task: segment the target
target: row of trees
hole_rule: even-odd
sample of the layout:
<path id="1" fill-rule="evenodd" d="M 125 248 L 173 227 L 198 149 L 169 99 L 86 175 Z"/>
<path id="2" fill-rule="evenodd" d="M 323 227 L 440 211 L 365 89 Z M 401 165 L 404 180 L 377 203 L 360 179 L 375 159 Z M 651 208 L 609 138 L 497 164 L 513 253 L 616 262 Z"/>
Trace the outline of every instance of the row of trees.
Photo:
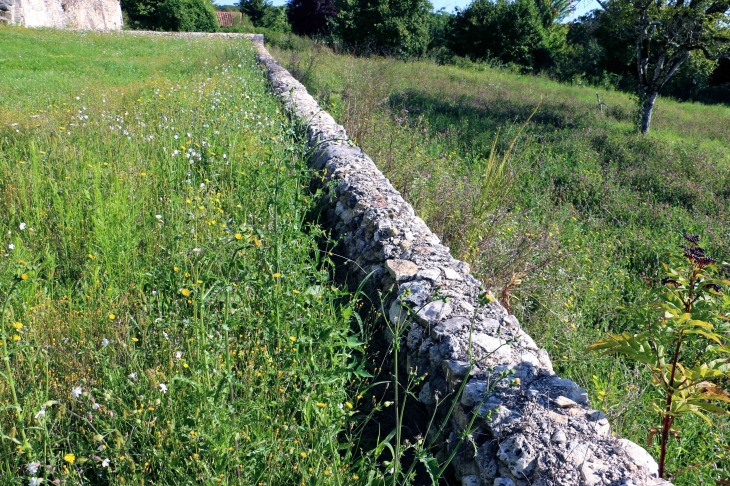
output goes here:
<path id="1" fill-rule="evenodd" d="M 546 72 L 563 81 L 583 80 L 633 91 L 638 95 L 640 110 L 637 120 L 642 133 L 648 133 L 654 104 L 660 91 L 684 99 L 730 102 L 730 0 L 598 0 L 601 8 L 571 23 L 563 23 L 577 0 L 474 0 L 468 7 L 453 14 L 433 10 L 429 0 L 290 0 L 286 7 L 274 7 L 269 0 L 240 0 L 239 7 L 255 27 L 292 32 L 300 35 L 321 36 L 356 54 L 376 53 L 409 58 L 429 55 L 442 62 L 462 58 L 513 66 L 529 72 Z M 211 0 L 120 0 L 131 27 L 159 30 L 184 30 L 215 31 L 217 26 Z"/>
<path id="2" fill-rule="evenodd" d="M 636 92 L 640 103 L 639 129 L 648 134 L 654 102 L 661 91 L 680 98 L 730 102 L 730 0 L 599 0 L 601 8 L 569 24 L 563 22 L 573 9 L 575 0 L 475 0 L 468 7 L 453 14 L 434 12 L 428 0 L 290 0 L 286 8 L 277 10 L 286 15 L 289 29 L 300 35 L 325 36 L 357 54 L 370 52 L 416 58 L 429 54 L 443 61 L 455 56 L 517 66 L 531 72 L 545 71 L 564 81 L 584 80 Z M 241 0 L 240 7 L 256 26 L 271 27 L 271 22 L 266 20 L 267 12 L 278 9 L 265 0 Z"/>

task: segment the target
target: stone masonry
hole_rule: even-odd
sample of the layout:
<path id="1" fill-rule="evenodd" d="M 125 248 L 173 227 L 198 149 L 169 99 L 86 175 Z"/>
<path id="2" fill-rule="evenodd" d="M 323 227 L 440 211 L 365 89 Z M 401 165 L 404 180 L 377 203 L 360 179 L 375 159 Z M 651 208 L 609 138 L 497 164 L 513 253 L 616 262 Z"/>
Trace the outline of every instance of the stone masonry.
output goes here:
<path id="1" fill-rule="evenodd" d="M 473 429 L 452 462 L 462 486 L 630 486 L 667 486 L 671 484 L 657 477 L 657 463 L 643 448 L 628 440 L 614 437 L 604 413 L 591 409 L 586 392 L 570 380 L 555 375 L 549 356 L 521 328 L 518 320 L 483 291 L 481 283 L 470 274 L 469 264 L 455 259 L 361 149 L 349 140 L 345 131 L 265 49 L 261 38 L 253 39 L 273 89 L 291 115 L 307 126 L 307 139 L 314 152 L 309 164 L 324 174 L 324 183 L 329 189 L 325 202 L 328 219 L 350 262 L 350 274 L 369 277 L 377 288 L 390 290 L 384 308 L 390 323 L 405 326 L 408 366 L 425 377 L 418 399 L 433 411 L 437 401 L 459 400 L 449 420 L 447 450 L 455 445 L 471 421 Z M 441 403 L 438 410 L 449 409 L 448 403 Z"/>

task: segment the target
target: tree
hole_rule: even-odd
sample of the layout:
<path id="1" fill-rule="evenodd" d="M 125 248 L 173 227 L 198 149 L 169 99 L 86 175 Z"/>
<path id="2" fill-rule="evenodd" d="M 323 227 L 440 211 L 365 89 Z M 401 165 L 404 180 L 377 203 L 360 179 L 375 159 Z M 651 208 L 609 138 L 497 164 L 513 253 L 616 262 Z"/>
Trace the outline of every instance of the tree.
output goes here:
<path id="1" fill-rule="evenodd" d="M 164 0 L 159 7 L 159 25 L 163 30 L 179 31 L 214 32 L 218 30 L 218 24 L 212 4 L 206 0 Z"/>
<path id="2" fill-rule="evenodd" d="M 139 29 L 182 31 L 195 31 L 212 32 L 217 30 L 218 25 L 213 6 L 208 0 L 121 0 L 121 6 L 128 16 L 130 28 Z"/>
<path id="3" fill-rule="evenodd" d="M 270 3 L 265 0 L 241 0 L 239 4 L 240 11 L 250 19 L 254 26 L 258 27 L 262 26 L 262 21 L 266 12 L 267 8 L 271 6 Z"/>
<path id="4" fill-rule="evenodd" d="M 297 34 L 310 36 L 325 33 L 330 31 L 332 26 L 332 19 L 337 15 L 338 11 L 334 4 L 334 0 L 290 0 L 286 8 L 287 17 L 293 32 Z"/>
<path id="5" fill-rule="evenodd" d="M 654 105 L 660 90 L 690 56 L 692 52 L 701 53 L 707 60 L 730 59 L 730 0 L 597 0 L 604 10 L 619 19 L 621 27 L 621 35 L 633 41 L 634 46 L 639 108 L 639 129 L 644 135 L 649 133 Z"/>
<path id="6" fill-rule="evenodd" d="M 464 11 L 458 11 L 453 19 L 449 46 L 457 55 L 468 56 L 475 59 L 495 58 L 505 63 L 512 63 L 532 67 L 542 63 L 547 54 L 545 44 L 546 37 L 545 18 L 538 8 L 534 0 L 498 0 L 494 2 L 490 0 L 475 0 Z"/>
<path id="7" fill-rule="evenodd" d="M 405 57 L 423 56 L 429 44 L 429 28 L 428 17 L 433 5 L 427 0 L 336 0 L 338 14 L 335 20 L 335 31 L 346 46 L 352 49 L 368 50 Z"/>

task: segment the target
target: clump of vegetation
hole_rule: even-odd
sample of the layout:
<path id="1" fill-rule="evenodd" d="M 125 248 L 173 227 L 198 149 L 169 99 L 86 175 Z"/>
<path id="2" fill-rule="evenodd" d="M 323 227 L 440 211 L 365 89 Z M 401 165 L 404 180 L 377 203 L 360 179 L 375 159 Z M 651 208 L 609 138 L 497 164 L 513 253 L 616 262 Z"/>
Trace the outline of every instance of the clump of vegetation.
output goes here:
<path id="1" fill-rule="evenodd" d="M 720 404 L 730 402 L 730 393 L 720 385 L 730 377 L 730 367 L 727 356 L 730 352 L 726 336 L 729 328 L 730 300 L 724 292 L 730 281 L 719 277 L 717 264 L 698 243 L 699 235 L 684 234 L 684 265 L 678 269 L 663 263 L 665 277 L 662 281 L 663 287 L 656 301 L 650 302 L 641 314 L 636 316 L 645 330 L 637 334 L 612 334 L 588 347 L 589 351 L 601 351 L 607 354 L 619 354 L 645 365 L 651 374 L 652 383 L 660 394 L 652 403 L 650 408 L 660 416 L 661 426 L 651 429 L 649 443 L 655 434 L 660 437 L 659 477 L 666 477 L 666 453 L 670 433 L 679 440 L 682 430 L 674 425 L 676 419 L 688 414 L 694 414 L 712 425 L 706 414 L 730 414 Z"/>
<path id="2" fill-rule="evenodd" d="M 6 481 L 48 485 L 54 482 L 127 484 L 188 482 L 206 484 L 351 484 L 353 473 L 339 443 L 359 407 L 355 354 L 362 354 L 362 338 L 351 334 L 354 300 L 331 281 L 329 254 L 321 251 L 322 231 L 303 218 L 315 199 L 307 190 L 306 151 L 269 90 L 248 41 L 158 38 L 0 28 L 0 49 L 5 55 L 0 83 L 12 87 L 22 79 L 27 88 L 0 100 L 0 276 L 0 471 Z"/>
<path id="3" fill-rule="evenodd" d="M 121 0 L 121 7 L 126 14 L 129 27 L 135 29 L 152 30 L 216 32 L 218 24 L 212 3 L 206 0 Z"/>

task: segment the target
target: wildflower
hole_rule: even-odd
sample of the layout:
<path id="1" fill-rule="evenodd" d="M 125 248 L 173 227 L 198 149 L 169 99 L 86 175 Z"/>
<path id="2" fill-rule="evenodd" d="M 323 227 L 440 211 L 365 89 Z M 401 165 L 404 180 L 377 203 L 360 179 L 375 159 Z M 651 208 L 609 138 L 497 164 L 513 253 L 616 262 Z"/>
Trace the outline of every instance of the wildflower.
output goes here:
<path id="1" fill-rule="evenodd" d="M 8 249 L 10 250 L 14 250 L 15 249 L 15 245 L 11 243 L 11 244 L 8 245 Z"/>
<path id="2" fill-rule="evenodd" d="M 72 387 L 71 393 L 74 398 L 78 398 L 81 396 L 82 392 L 82 387 L 74 387 L 73 389 Z"/>
<path id="3" fill-rule="evenodd" d="M 28 472 L 28 474 L 32 475 L 36 474 L 40 466 L 40 462 L 33 462 L 26 465 L 26 468 Z"/>
<path id="4" fill-rule="evenodd" d="M 353 406 L 351 402 L 345 402 L 345 406 L 346 405 L 348 409 L 352 409 L 353 407 Z"/>
<path id="5" fill-rule="evenodd" d="M 69 462 L 67 463 L 72 464 L 75 462 L 76 456 L 72 453 L 68 453 L 63 457 L 64 461 Z"/>
<path id="6" fill-rule="evenodd" d="M 241 240 L 243 236 L 241 235 L 243 234 L 237 233 L 235 235 L 235 239 L 237 240 Z"/>
<path id="7" fill-rule="evenodd" d="M 182 351 L 178 351 L 175 353 L 176 359 L 181 359 L 183 354 Z"/>
<path id="8" fill-rule="evenodd" d="M 38 420 L 46 415 L 46 412 L 45 407 L 42 407 L 40 411 L 33 417 L 37 420 Z M 34 472 L 29 472 L 30 474 L 34 474 Z"/>
<path id="9" fill-rule="evenodd" d="M 158 388 L 163 394 L 167 392 L 168 389 L 165 383 L 160 383 L 158 386 Z"/>
<path id="10" fill-rule="evenodd" d="M 138 375 L 137 372 L 130 373 L 132 374 L 127 375 L 128 378 L 133 380 L 137 378 Z"/>
<path id="11" fill-rule="evenodd" d="M 186 288 L 184 288 L 180 291 L 183 296 L 188 297 L 190 294 L 190 290 Z"/>
<path id="12" fill-rule="evenodd" d="M 273 276 L 274 278 L 278 278 L 282 276 L 281 275 L 280 273 L 274 273 Z"/>
<path id="13" fill-rule="evenodd" d="M 20 340 L 22 338 L 18 335 L 13 335 L 13 341 L 17 341 L 16 342 Z"/>
<path id="14" fill-rule="evenodd" d="M 102 347 L 106 347 L 108 346 L 110 342 L 107 338 L 103 338 L 102 342 L 101 343 Z"/>
<path id="15" fill-rule="evenodd" d="M 12 325 L 12 327 L 18 330 L 22 329 L 23 328 L 23 324 L 19 322 L 14 322 Z"/>
<path id="16" fill-rule="evenodd" d="M 27 280 L 28 279 L 28 275 L 25 273 L 24 272 L 21 276 L 22 281 L 23 280 Z"/>
<path id="17" fill-rule="evenodd" d="M 305 452 L 301 452 L 300 455 L 301 459 L 302 457 L 303 459 L 307 457 L 307 454 Z"/>
<path id="18" fill-rule="evenodd" d="M 155 214 L 155 218 L 160 221 L 162 220 L 162 215 L 158 214 L 156 216 Z"/>
<path id="19" fill-rule="evenodd" d="M 194 247 L 193 252 L 199 253 L 201 250 L 201 248 L 195 248 Z"/>
<path id="20" fill-rule="evenodd" d="M 114 320 L 116 318 L 115 314 L 111 313 L 110 313 L 108 317 L 109 317 L 110 320 Z"/>
<path id="21" fill-rule="evenodd" d="M 295 336 L 291 336 L 289 337 L 290 341 L 294 342 L 296 341 L 296 337 Z"/>
<path id="22" fill-rule="evenodd" d="M 322 409 L 326 408 L 326 404 L 321 402 L 317 402 L 316 406 Z"/>
<path id="23" fill-rule="evenodd" d="M 29 479 L 29 486 L 38 486 L 43 482 L 43 478 L 33 477 Z"/>
<path id="24" fill-rule="evenodd" d="M 19 228 L 21 231 L 25 230 L 26 226 L 26 223 L 22 222 L 21 224 L 20 222 Z"/>
<path id="25" fill-rule="evenodd" d="M 92 405 L 92 409 L 94 410 L 98 410 L 100 407 L 99 403 L 95 403 Z"/>
<path id="26" fill-rule="evenodd" d="M 109 467 L 110 463 L 110 459 L 108 458 L 106 458 L 102 461 L 101 466 L 104 468 Z"/>

